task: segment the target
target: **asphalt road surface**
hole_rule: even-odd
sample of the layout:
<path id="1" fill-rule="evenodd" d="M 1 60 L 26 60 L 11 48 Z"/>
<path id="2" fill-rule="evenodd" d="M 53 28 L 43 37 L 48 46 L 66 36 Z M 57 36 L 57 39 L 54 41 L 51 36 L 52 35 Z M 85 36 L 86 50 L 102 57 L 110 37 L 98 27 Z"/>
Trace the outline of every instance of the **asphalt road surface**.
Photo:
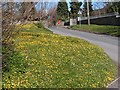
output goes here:
<path id="1" fill-rule="evenodd" d="M 80 38 L 85 40 L 89 42 L 99 46 L 104 49 L 104 50 L 113 61 L 115 63 L 117 64 L 115 65 L 120 65 L 120 62 L 118 60 L 118 48 L 120 47 L 119 44 L 120 39 L 119 38 L 106 35 L 102 35 L 90 33 L 81 31 L 71 30 L 66 28 L 60 27 L 52 27 L 48 29 L 54 32 L 53 33 L 62 35 L 64 36 L 68 36 Z M 118 78 L 109 85 L 108 88 L 117 88 L 119 87 L 118 83 L 119 77 L 118 75 Z"/>

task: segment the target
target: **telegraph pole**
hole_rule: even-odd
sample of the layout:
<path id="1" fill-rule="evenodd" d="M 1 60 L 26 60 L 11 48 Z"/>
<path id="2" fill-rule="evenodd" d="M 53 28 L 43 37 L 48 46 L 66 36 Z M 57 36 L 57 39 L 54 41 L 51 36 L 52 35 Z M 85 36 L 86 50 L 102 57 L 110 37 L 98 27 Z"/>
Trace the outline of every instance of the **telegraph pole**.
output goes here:
<path id="1" fill-rule="evenodd" d="M 89 10 L 89 5 L 88 0 L 87 1 L 87 13 L 88 21 L 88 25 L 90 25 L 90 21 Z"/>
<path id="2" fill-rule="evenodd" d="M 82 13 L 79 9 L 78 13 L 79 15 L 78 20 L 81 27 L 81 15 Z"/>

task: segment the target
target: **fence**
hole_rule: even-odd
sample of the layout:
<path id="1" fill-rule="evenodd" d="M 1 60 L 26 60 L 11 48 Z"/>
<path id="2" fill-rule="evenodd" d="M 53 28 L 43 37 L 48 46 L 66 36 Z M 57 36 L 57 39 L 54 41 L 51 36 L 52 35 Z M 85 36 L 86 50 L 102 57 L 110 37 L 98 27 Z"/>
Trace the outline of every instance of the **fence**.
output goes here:
<path id="1" fill-rule="evenodd" d="M 99 18 L 101 17 L 97 18 L 91 18 L 90 21 L 91 24 L 104 25 L 109 25 L 120 26 L 120 17 L 116 17 L 116 15 L 113 15 L 104 17 Z M 87 18 L 86 20 L 82 20 L 81 23 L 83 24 L 87 24 L 88 22 Z M 78 23 L 79 23 L 79 22 L 78 21 Z"/>
<path id="2" fill-rule="evenodd" d="M 90 16 L 90 19 L 102 18 L 106 17 L 115 16 L 119 16 L 118 13 L 110 13 L 101 15 L 94 16 Z M 89 18 L 88 17 L 81 17 L 81 20 L 85 20 Z"/>

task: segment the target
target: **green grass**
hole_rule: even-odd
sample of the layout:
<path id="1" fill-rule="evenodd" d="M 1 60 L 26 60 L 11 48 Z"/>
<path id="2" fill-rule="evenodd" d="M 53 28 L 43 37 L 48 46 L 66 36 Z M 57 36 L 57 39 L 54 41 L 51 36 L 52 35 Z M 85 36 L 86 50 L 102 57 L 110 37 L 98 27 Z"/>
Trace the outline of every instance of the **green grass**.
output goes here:
<path id="1" fill-rule="evenodd" d="M 76 25 L 70 26 L 70 29 L 77 30 L 90 32 L 100 34 L 104 34 L 108 35 L 115 36 L 119 37 L 120 36 L 120 32 L 119 29 L 120 31 L 120 26 L 107 26 L 99 25 L 95 25 L 91 24 L 90 26 L 88 25 L 83 25 L 79 26 L 81 25 Z"/>
<path id="2" fill-rule="evenodd" d="M 102 49 L 84 40 L 75 38 L 62 36 L 54 34 L 46 29 L 44 32 L 44 28 L 37 27 L 33 24 L 28 24 L 23 26 L 23 29 L 20 30 L 19 35 L 17 35 L 14 39 L 15 44 L 14 48 L 15 47 L 14 51 L 8 59 L 7 64 L 7 69 L 3 68 L 3 72 L 2 76 L 3 82 L 2 84 L 3 88 L 66 88 L 70 87 L 75 88 L 86 88 L 105 87 L 113 80 L 114 80 L 116 72 L 116 67 L 112 62 L 110 58 L 106 55 Z"/>
<path id="3" fill-rule="evenodd" d="M 52 35 L 52 32 L 43 27 L 44 26 L 40 23 L 35 23 L 37 24 L 30 24 L 22 25 L 18 25 L 16 26 L 20 27 L 19 32 L 22 32 L 20 31 L 25 32 L 38 33 L 43 33 L 50 34 L 51 33 Z M 22 28 L 21 29 L 21 27 L 22 27 Z"/>

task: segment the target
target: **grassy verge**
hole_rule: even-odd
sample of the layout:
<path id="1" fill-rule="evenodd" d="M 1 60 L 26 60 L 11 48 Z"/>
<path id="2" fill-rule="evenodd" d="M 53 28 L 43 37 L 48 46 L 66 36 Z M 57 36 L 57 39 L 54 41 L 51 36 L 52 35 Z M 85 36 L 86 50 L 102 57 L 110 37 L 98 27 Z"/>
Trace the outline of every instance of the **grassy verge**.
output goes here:
<path id="1" fill-rule="evenodd" d="M 2 76 L 3 82 L 2 84 L 3 88 L 68 88 L 66 87 L 78 88 L 76 87 L 87 88 L 104 87 L 113 80 L 114 80 L 116 71 L 116 67 L 115 66 L 110 59 L 104 52 L 102 49 L 85 41 L 84 40 L 75 38 L 62 36 L 53 34 L 49 31 L 48 30 L 44 30 L 44 28 L 40 27 L 39 28 L 33 24 L 28 24 L 23 26 L 19 33 L 14 39 L 15 45 L 13 54 L 8 58 L 7 67 L 9 68 L 6 70 L 3 69 L 3 74 Z"/>
<path id="2" fill-rule="evenodd" d="M 78 25 L 72 25 L 74 26 L 70 26 L 70 29 L 83 31 L 92 32 L 90 33 L 104 34 L 108 35 L 115 36 L 119 37 L 120 36 L 120 32 L 119 29 L 120 31 L 120 26 L 109 26 L 95 25 L 89 25 L 91 26 L 87 25 L 80 25 L 82 26 Z"/>

